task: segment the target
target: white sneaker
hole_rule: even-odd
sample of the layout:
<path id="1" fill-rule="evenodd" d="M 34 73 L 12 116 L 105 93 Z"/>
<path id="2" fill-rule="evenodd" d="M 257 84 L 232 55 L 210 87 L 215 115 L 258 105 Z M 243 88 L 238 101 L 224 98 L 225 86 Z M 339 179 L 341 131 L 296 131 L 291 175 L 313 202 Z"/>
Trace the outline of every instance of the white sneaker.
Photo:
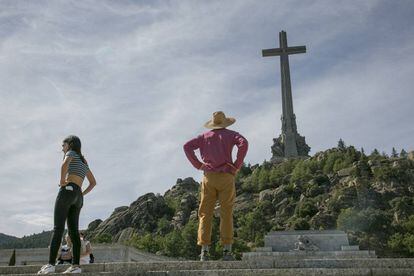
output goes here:
<path id="1" fill-rule="evenodd" d="M 55 271 L 55 266 L 51 265 L 52 264 L 48 264 L 43 266 L 42 266 L 40 270 L 36 273 L 39 274 L 45 274 L 54 273 Z"/>
<path id="2" fill-rule="evenodd" d="M 81 273 L 81 268 L 77 266 L 72 266 L 74 265 L 70 266 L 67 270 L 62 273 L 64 274 L 68 274 Z"/>

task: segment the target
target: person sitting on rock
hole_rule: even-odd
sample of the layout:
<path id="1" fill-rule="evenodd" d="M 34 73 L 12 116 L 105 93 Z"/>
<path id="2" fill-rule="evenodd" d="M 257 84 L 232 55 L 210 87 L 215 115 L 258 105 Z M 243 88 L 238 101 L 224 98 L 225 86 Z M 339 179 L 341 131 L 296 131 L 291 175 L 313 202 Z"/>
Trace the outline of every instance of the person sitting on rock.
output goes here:
<path id="1" fill-rule="evenodd" d="M 188 159 L 195 168 L 204 172 L 204 176 L 201 185 L 201 197 L 198 214 L 199 218 L 199 223 L 197 244 L 201 246 L 201 251 L 200 260 L 205 261 L 209 259 L 209 247 L 211 243 L 212 220 L 216 201 L 218 200 L 220 204 L 220 240 L 223 247 L 223 260 L 235 260 L 232 254 L 233 234 L 233 208 L 236 195 L 235 186 L 235 175 L 242 165 L 248 149 L 248 141 L 241 135 L 234 131 L 225 128 L 237 121 L 233 118 L 226 117 L 222 111 L 218 111 L 213 113 L 212 119 L 205 123 L 205 127 L 211 130 L 200 135 L 186 143 L 183 148 Z M 235 145 L 238 149 L 237 157 L 234 164 L 232 160 L 232 150 Z M 203 163 L 197 158 L 194 151 L 199 149 Z"/>

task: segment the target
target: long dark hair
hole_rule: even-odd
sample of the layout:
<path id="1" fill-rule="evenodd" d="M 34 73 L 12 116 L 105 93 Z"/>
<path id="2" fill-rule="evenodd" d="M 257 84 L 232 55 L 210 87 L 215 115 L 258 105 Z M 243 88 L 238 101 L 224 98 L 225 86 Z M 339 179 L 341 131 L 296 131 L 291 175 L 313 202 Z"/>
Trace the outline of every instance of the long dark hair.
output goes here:
<path id="1" fill-rule="evenodd" d="M 80 138 L 74 135 L 70 135 L 63 140 L 63 143 L 67 143 L 69 146 L 69 150 L 72 150 L 76 152 L 80 157 L 81 161 L 85 164 L 87 164 L 86 160 L 82 154 L 81 151 L 81 143 Z"/>

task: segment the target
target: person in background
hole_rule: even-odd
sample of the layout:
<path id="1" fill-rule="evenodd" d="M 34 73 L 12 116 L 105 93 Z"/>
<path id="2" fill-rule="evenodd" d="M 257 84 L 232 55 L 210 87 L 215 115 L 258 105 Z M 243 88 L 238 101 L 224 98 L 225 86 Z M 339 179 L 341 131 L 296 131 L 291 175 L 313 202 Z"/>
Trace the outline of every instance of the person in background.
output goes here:
<path id="1" fill-rule="evenodd" d="M 80 264 L 87 264 L 91 263 L 91 259 L 90 257 L 92 253 L 92 249 L 91 244 L 88 240 L 87 241 L 83 232 L 80 232 L 81 246 Z"/>
<path id="2" fill-rule="evenodd" d="M 207 261 L 209 258 L 209 247 L 211 243 L 212 221 L 214 209 L 217 199 L 220 204 L 220 240 L 223 247 L 223 260 L 228 261 L 235 260 L 232 254 L 233 234 L 233 208 L 236 195 L 235 182 L 235 175 L 242 165 L 248 149 L 248 142 L 240 133 L 225 128 L 231 125 L 236 121 L 234 118 L 227 118 L 221 110 L 213 113 L 212 119 L 205 123 L 205 127 L 211 130 L 200 135 L 186 143 L 183 147 L 186 155 L 188 159 L 195 168 L 204 172 L 204 176 L 201 185 L 201 197 L 198 214 L 199 218 L 199 223 L 197 244 L 201 246 L 201 250 L 200 261 Z M 235 145 L 238 149 L 236 160 L 232 162 L 232 150 Z M 195 150 L 200 150 L 202 163 L 195 154 Z"/>
<path id="3" fill-rule="evenodd" d="M 49 263 L 41 267 L 37 274 L 47 274 L 55 272 L 55 267 L 56 259 L 61 243 L 66 221 L 67 221 L 68 233 L 72 242 L 72 265 L 63 273 L 68 274 L 77 273 L 81 273 L 81 268 L 79 267 L 81 242 L 79 235 L 79 217 L 81 209 L 83 205 L 83 196 L 90 192 L 96 186 L 96 180 L 90 169 L 88 164 L 81 152 L 81 142 L 78 136 L 71 135 L 63 140 L 62 146 L 62 150 L 64 154 L 64 158 L 61 169 L 60 189 L 56 199 L 54 210 L 54 229 L 50 244 L 49 259 Z M 89 180 L 89 186 L 82 192 L 82 185 L 85 177 Z"/>
<path id="4" fill-rule="evenodd" d="M 58 255 L 58 260 L 57 264 L 72 263 L 72 249 L 71 251 L 72 244 L 70 240 L 70 238 L 68 234 L 66 234 L 65 237 L 66 244 L 64 245 L 62 245 L 59 256 Z"/>

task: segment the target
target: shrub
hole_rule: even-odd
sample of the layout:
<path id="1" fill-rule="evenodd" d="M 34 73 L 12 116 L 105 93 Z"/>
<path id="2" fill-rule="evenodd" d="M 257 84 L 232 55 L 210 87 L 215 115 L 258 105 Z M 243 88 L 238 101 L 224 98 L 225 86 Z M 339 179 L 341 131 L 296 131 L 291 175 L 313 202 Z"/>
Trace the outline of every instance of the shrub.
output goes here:
<path id="1" fill-rule="evenodd" d="M 129 242 L 129 244 L 141 250 L 148 251 L 146 252 L 156 253 L 156 252 L 161 250 L 162 248 L 162 240 L 159 236 L 155 236 L 150 233 L 146 233 L 148 234 L 142 235 L 135 234 Z"/>
<path id="2" fill-rule="evenodd" d="M 181 235 L 183 239 L 183 241 L 182 256 L 189 259 L 196 259 L 199 253 L 199 246 L 197 245 L 197 241 L 198 223 L 195 221 L 190 220 L 181 231 Z"/>
<path id="3" fill-rule="evenodd" d="M 398 233 L 394 233 L 388 241 L 388 245 L 392 251 L 403 256 L 408 257 L 413 257 L 414 255 L 414 235 L 409 233 L 404 234 Z"/>
<path id="4" fill-rule="evenodd" d="M 102 233 L 104 234 L 101 234 L 95 237 L 93 241 L 97 243 L 111 243 L 112 241 L 112 237 L 111 235 L 107 233 Z"/>
<path id="5" fill-rule="evenodd" d="M 298 218 L 294 220 L 292 224 L 292 228 L 295 230 L 308 230 L 310 229 L 310 225 L 306 219 L 302 218 Z"/>
<path id="6" fill-rule="evenodd" d="M 169 220 L 165 217 L 164 217 L 159 220 L 158 219 L 157 228 L 157 232 L 156 232 L 158 235 L 165 236 L 165 235 L 173 230 L 173 228 Z"/>
<path id="7" fill-rule="evenodd" d="M 263 238 L 264 234 L 270 230 L 271 226 L 264 215 L 258 207 L 252 212 L 246 214 L 239 219 L 238 223 L 239 227 L 238 230 L 238 236 L 246 241 L 254 242 L 258 239 Z"/>
<path id="8" fill-rule="evenodd" d="M 312 201 L 305 201 L 303 202 L 297 206 L 297 208 L 296 212 L 299 217 L 304 218 L 309 217 L 313 217 L 318 211 L 318 209 Z"/>
<path id="9" fill-rule="evenodd" d="M 337 221 L 337 225 L 339 229 L 345 230 L 360 231 L 370 233 L 383 233 L 390 230 L 389 227 L 391 221 L 388 215 L 383 211 L 370 208 L 365 209 L 361 211 L 356 210 L 352 208 L 349 208 L 342 211 L 339 215 Z"/>
<path id="10" fill-rule="evenodd" d="M 184 245 L 184 240 L 179 230 L 174 230 L 166 235 L 163 241 L 162 247 L 164 252 L 167 256 L 174 257 L 182 256 Z"/>

